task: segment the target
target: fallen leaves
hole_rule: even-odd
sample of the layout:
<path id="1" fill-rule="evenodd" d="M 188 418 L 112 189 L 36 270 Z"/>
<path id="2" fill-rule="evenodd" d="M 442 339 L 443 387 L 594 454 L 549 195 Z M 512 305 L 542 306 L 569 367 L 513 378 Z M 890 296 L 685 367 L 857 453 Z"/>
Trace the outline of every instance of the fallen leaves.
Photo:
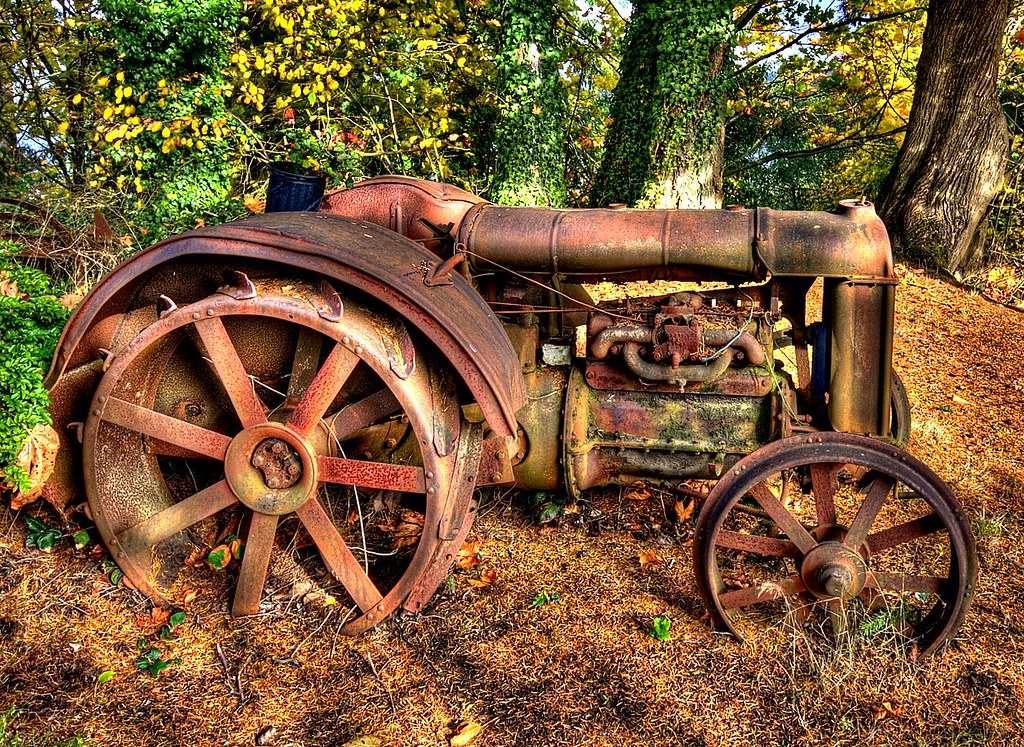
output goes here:
<path id="1" fill-rule="evenodd" d="M 16 458 L 15 465 L 29 475 L 30 488 L 26 491 L 13 490 L 11 501 L 11 510 L 17 510 L 34 501 L 42 494 L 44 486 L 53 471 L 60 443 L 58 435 L 50 425 L 38 424 L 27 436 Z M 55 506 L 60 511 L 64 506 Z M 7 487 L 14 489 L 8 482 Z"/>
<path id="2" fill-rule="evenodd" d="M 149 614 L 136 615 L 136 622 L 139 627 L 148 628 L 157 628 L 166 624 L 171 616 L 171 610 L 156 606 L 151 609 Z"/>
<path id="3" fill-rule="evenodd" d="M 5 270 L 0 273 L 0 296 L 19 298 L 23 296 L 18 289 L 17 282 L 11 279 L 9 275 Z"/>
<path id="4" fill-rule="evenodd" d="M 464 571 L 470 573 L 469 584 L 477 588 L 486 588 L 492 586 L 498 578 L 497 572 L 492 569 L 485 568 L 479 551 L 482 543 L 478 540 L 470 542 L 465 542 L 456 557 L 456 565 Z"/>
<path id="5" fill-rule="evenodd" d="M 898 707 L 894 707 L 890 701 L 885 701 L 871 707 L 872 715 L 875 721 L 879 721 L 888 718 L 901 716 L 902 710 Z"/>
<path id="6" fill-rule="evenodd" d="M 457 554 L 456 563 L 459 567 L 467 571 L 483 565 L 479 553 L 480 541 L 465 542 Z"/>
<path id="7" fill-rule="evenodd" d="M 465 747 L 471 743 L 484 729 L 484 725 L 470 720 L 461 725 L 454 736 L 450 740 L 450 747 Z"/>
<path id="8" fill-rule="evenodd" d="M 639 481 L 633 483 L 628 487 L 624 496 L 627 500 L 636 501 L 645 501 L 651 498 L 653 494 L 649 488 L 644 482 Z"/>
<path id="9" fill-rule="evenodd" d="M 403 509 L 400 513 L 393 531 L 392 544 L 393 549 L 399 549 L 413 546 L 417 544 L 423 532 L 425 517 L 422 513 L 407 509 Z"/>
<path id="10" fill-rule="evenodd" d="M 492 586 L 498 578 L 497 572 L 490 569 L 482 569 L 478 578 L 470 578 L 468 583 L 477 588 L 484 588 Z"/>
<path id="11" fill-rule="evenodd" d="M 677 498 L 673 504 L 673 513 L 675 514 L 677 522 L 681 523 L 688 520 L 693 517 L 694 509 L 696 504 L 695 500 L 685 501 Z"/>
<path id="12" fill-rule="evenodd" d="M 72 310 L 78 306 L 84 298 L 84 294 L 77 292 L 69 292 L 59 297 L 59 303 L 65 308 Z"/>
<path id="13" fill-rule="evenodd" d="M 995 300 L 1024 309 L 1024 303 L 1019 296 L 1024 289 L 1024 277 L 1012 266 L 1004 265 L 994 267 L 988 270 L 985 285 L 985 292 Z"/>
<path id="14" fill-rule="evenodd" d="M 650 565 L 664 565 L 664 560 L 654 549 L 641 552 L 638 556 L 641 568 L 645 568 Z"/>
<path id="15" fill-rule="evenodd" d="M 391 546 L 393 550 L 397 550 L 415 546 L 422 535 L 425 517 L 422 513 L 409 509 L 403 509 L 390 521 L 376 525 L 378 530 L 391 535 Z M 352 521 L 353 517 L 349 516 L 349 523 L 358 523 L 358 516 L 356 522 Z"/>
<path id="16" fill-rule="evenodd" d="M 260 198 L 253 195 L 246 195 L 243 199 L 244 206 L 250 213 L 263 213 L 266 205 L 266 201 L 264 198 Z"/>

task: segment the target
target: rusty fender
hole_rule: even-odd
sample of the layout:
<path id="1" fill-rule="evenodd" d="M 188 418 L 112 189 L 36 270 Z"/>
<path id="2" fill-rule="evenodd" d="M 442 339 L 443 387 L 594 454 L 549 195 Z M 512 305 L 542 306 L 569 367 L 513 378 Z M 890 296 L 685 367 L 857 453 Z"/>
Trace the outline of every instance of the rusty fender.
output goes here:
<path id="1" fill-rule="evenodd" d="M 94 287 L 65 327 L 45 382 L 51 393 L 51 414 L 64 442 L 59 463 L 48 490 L 70 497 L 78 478 L 68 442 L 68 426 L 84 419 L 84 411 L 103 371 L 120 347 L 154 321 L 161 295 L 180 306 L 200 300 L 225 283 L 225 277 L 237 273 L 284 278 L 293 277 L 319 278 L 329 297 L 333 288 L 355 288 L 395 311 L 439 349 L 479 407 L 491 431 L 498 436 L 514 436 L 517 428 L 515 414 L 526 399 L 517 357 L 497 318 L 476 292 L 459 275 L 444 278 L 444 282 L 428 283 L 441 260 L 416 244 L 376 225 L 326 214 L 308 213 L 278 213 L 253 217 L 222 226 L 200 229 L 165 240 L 124 262 Z"/>

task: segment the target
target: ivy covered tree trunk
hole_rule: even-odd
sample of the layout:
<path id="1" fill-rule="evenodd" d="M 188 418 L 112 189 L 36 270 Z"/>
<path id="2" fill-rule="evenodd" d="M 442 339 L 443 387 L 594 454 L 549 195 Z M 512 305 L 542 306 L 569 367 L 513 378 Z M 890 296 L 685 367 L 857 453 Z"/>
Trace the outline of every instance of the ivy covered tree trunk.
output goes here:
<path id="1" fill-rule="evenodd" d="M 726 75 L 732 31 L 732 3 L 721 0 L 636 0 L 625 38 L 619 83 L 614 92 L 604 158 L 596 178 L 590 202 L 596 206 L 619 203 L 640 207 L 718 207 L 722 199 Z"/>
<path id="2" fill-rule="evenodd" d="M 1009 147 L 1008 130 L 996 87 L 1010 0 L 931 0 L 917 73 L 916 88 L 905 140 L 879 196 L 878 210 L 886 224 L 895 248 L 905 255 L 937 263 L 952 272 L 973 266 L 981 259 L 989 205 L 1001 183 Z"/>
<path id="3" fill-rule="evenodd" d="M 565 153 L 566 92 L 559 76 L 561 57 L 555 37 L 559 6 L 552 0 L 506 0 L 500 51 L 498 57 L 499 87 L 498 118 L 495 128 L 496 168 L 490 199 L 498 204 L 523 205 L 563 206 L 566 198 Z"/>

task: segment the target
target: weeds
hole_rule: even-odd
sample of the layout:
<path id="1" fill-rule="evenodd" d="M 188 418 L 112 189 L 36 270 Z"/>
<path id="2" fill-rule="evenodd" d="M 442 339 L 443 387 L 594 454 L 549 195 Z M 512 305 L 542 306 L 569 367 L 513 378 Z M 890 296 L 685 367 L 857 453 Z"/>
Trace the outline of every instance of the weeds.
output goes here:
<path id="1" fill-rule="evenodd" d="M 43 385 L 43 370 L 49 362 L 68 313 L 53 294 L 49 279 L 42 272 L 25 266 L 15 259 L 19 246 L 9 241 L 0 241 L 0 342 L 5 354 L 0 360 L 0 474 L 8 487 L 26 494 L 33 487 L 27 464 L 19 460 L 19 454 L 26 439 L 38 426 L 50 425 L 51 421 L 47 408 L 49 401 Z"/>
<path id="2" fill-rule="evenodd" d="M 542 591 L 538 592 L 531 604 L 531 607 L 539 607 L 560 601 L 560 596 L 556 593 L 550 593 L 543 589 Z"/>
<path id="3" fill-rule="evenodd" d="M 61 531 L 48 525 L 41 519 L 27 515 L 25 519 L 29 532 L 25 540 L 25 546 L 28 548 L 36 548 L 41 551 L 48 553 L 52 551 L 57 541 L 61 539 L 63 535 Z"/>
<path id="4" fill-rule="evenodd" d="M 74 737 L 68 740 L 64 741 L 54 739 L 48 735 L 35 735 L 24 733 L 14 728 L 12 723 L 19 715 L 13 707 L 4 713 L 0 711 L 0 747 L 88 747 L 89 743 L 83 737 Z"/>
<path id="5" fill-rule="evenodd" d="M 139 639 L 139 650 L 149 649 L 142 654 L 134 661 L 135 667 L 142 672 L 146 672 L 155 678 L 174 665 L 181 664 L 181 658 L 163 659 L 164 654 L 158 649 L 154 647 L 149 647 L 144 639 Z"/>
<path id="6" fill-rule="evenodd" d="M 666 618 L 657 617 L 652 620 L 652 629 L 649 634 L 658 641 L 668 641 L 670 637 L 671 620 Z"/>
<path id="7" fill-rule="evenodd" d="M 972 521 L 972 527 L 977 540 L 995 540 L 1000 539 L 1006 535 L 1007 531 L 1007 516 L 1004 514 L 989 514 L 984 508 Z"/>
<path id="8" fill-rule="evenodd" d="M 134 662 L 134 666 L 141 672 L 146 672 L 153 677 L 157 677 L 172 666 L 182 663 L 182 658 L 165 658 L 167 654 L 151 644 L 144 638 L 139 638 L 136 647 L 142 653 Z M 169 615 L 165 624 L 161 626 L 157 634 L 158 640 L 172 643 L 177 641 L 177 631 L 187 618 L 186 612 L 179 610 Z"/>

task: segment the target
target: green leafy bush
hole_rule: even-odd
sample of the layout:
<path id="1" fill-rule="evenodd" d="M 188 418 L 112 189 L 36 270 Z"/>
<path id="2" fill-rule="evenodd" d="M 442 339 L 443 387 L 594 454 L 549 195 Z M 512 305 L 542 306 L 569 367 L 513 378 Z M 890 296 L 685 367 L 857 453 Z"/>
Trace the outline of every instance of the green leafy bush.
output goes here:
<path id="1" fill-rule="evenodd" d="M 29 475 L 15 464 L 17 455 L 28 433 L 37 425 L 51 422 L 48 410 L 48 397 L 42 383 L 44 371 L 52 355 L 68 313 L 53 294 L 49 278 L 42 272 L 22 265 L 14 258 L 18 246 L 5 241 L 0 243 L 0 279 L 6 291 L 0 294 L 0 417 L 0 470 L 8 486 L 24 491 L 29 489 Z"/>

